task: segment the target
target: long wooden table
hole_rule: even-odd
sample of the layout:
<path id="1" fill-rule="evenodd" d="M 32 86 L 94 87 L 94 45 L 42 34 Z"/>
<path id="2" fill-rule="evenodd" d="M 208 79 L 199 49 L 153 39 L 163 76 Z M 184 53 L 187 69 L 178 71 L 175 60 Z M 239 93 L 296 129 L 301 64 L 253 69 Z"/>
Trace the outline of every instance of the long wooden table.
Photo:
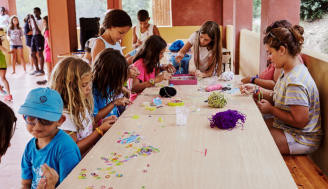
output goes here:
<path id="1" fill-rule="evenodd" d="M 204 86 L 219 82 L 226 84 L 230 83 L 233 88 L 238 86 L 239 78 L 229 82 L 217 81 L 213 79 L 202 79 L 197 86 L 175 86 L 178 92 L 177 97 L 182 99 L 185 103 L 185 107 L 189 108 L 190 112 L 186 126 L 176 126 L 175 107 L 165 106 L 152 111 L 148 110 L 143 106 L 144 102 L 151 102 L 153 98 L 157 97 L 160 86 L 146 89 L 122 115 L 115 124 L 73 170 L 58 188 L 66 189 L 71 188 L 109 188 L 118 189 L 139 188 L 150 189 L 188 189 L 192 188 L 199 189 L 208 189 L 221 188 L 225 189 L 244 188 L 274 188 L 297 188 L 289 171 L 272 138 L 256 105 L 251 97 L 243 96 L 237 92 L 227 95 L 228 103 L 226 107 L 222 109 L 209 108 L 205 102 L 209 94 L 203 91 Z M 228 131 L 210 127 L 209 119 L 212 114 L 229 109 L 236 109 L 247 116 L 244 127 L 238 127 Z M 162 99 L 165 104 L 168 99 Z"/>

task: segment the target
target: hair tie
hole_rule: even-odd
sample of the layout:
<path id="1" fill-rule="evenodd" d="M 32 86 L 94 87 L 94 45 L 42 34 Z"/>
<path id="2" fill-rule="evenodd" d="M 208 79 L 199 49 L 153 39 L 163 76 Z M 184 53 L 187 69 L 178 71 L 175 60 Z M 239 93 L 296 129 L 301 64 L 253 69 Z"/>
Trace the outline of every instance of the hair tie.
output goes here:
<path id="1" fill-rule="evenodd" d="M 167 86 L 163 87 L 162 87 L 159 92 L 159 95 L 162 97 L 171 97 L 175 96 L 177 92 L 175 88 Z"/>

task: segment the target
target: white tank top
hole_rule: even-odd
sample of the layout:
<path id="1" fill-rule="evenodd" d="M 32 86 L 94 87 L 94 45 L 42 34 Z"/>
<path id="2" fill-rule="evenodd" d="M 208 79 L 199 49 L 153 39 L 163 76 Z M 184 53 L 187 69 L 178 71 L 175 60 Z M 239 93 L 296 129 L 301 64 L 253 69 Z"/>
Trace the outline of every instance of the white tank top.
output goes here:
<path id="1" fill-rule="evenodd" d="M 148 28 L 145 32 L 141 33 L 140 29 L 140 25 L 138 23 L 136 26 L 136 35 L 140 41 L 142 41 L 144 43 L 148 37 L 153 35 L 153 29 L 154 25 L 152 24 L 150 24 Z"/>
<path id="2" fill-rule="evenodd" d="M 117 43 L 114 45 L 113 45 L 109 43 L 104 39 L 100 36 L 101 37 L 97 37 L 102 40 L 104 44 L 106 49 L 109 48 L 110 48 L 120 51 L 120 52 L 123 56 L 122 48 L 119 42 L 115 42 Z"/>

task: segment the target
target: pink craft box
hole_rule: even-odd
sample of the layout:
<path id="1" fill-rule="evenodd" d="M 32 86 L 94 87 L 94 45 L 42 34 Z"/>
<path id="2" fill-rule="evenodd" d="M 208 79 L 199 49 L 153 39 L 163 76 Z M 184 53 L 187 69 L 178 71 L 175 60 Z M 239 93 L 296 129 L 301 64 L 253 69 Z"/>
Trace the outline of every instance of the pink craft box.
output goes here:
<path id="1" fill-rule="evenodd" d="M 194 75 L 186 74 L 179 74 L 172 76 L 173 77 L 169 80 L 169 84 L 178 85 L 197 85 L 197 79 Z"/>

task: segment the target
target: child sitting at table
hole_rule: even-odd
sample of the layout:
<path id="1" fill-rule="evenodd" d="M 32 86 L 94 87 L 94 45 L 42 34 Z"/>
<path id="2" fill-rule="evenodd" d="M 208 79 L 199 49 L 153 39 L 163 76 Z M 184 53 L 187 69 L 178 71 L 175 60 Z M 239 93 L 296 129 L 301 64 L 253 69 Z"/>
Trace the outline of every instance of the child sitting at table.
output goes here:
<path id="1" fill-rule="evenodd" d="M 62 114 L 63 110 L 63 102 L 58 92 L 49 88 L 36 88 L 29 92 L 23 105 L 19 109 L 18 113 L 22 114 L 27 125 L 27 129 L 34 137 L 28 142 L 23 155 L 21 164 L 22 172 L 22 188 L 36 188 L 43 176 L 42 170 L 42 166 L 46 164 L 57 172 L 59 176 L 59 180 L 57 183 L 58 186 L 78 163 L 81 159 L 80 152 L 75 142 L 62 130 L 58 129 L 65 120 L 65 116 Z"/>
<path id="2" fill-rule="evenodd" d="M 121 46 L 120 41 L 130 29 L 132 25 L 132 22 L 130 17 L 125 11 L 118 9 L 113 9 L 115 10 L 110 10 L 107 12 L 102 24 L 101 29 L 100 36 L 96 39 L 92 48 L 92 60 L 94 64 L 96 57 L 102 50 L 109 48 L 115 49 L 121 51 L 119 52 L 123 55 L 122 47 Z"/>
<path id="3" fill-rule="evenodd" d="M 0 102 L 0 123 L 1 127 L 0 128 L 0 162 L 1 164 L 1 159 L 5 154 L 11 143 L 10 142 L 11 138 L 13 137 L 16 126 L 16 123 L 17 119 L 13 110 L 7 105 L 1 101 Z M 43 173 L 43 177 L 40 181 L 38 185 L 39 188 L 44 188 L 46 189 L 55 188 L 55 186 L 58 181 L 58 176 L 57 172 L 46 164 L 44 164 L 41 168 Z"/>
<path id="4" fill-rule="evenodd" d="M 241 80 L 244 84 L 248 83 L 252 83 L 264 88 L 267 89 L 273 90 L 275 85 L 282 70 L 280 69 L 276 69 L 273 64 L 270 58 L 268 56 L 267 58 L 267 68 L 262 72 L 258 75 L 251 77 L 246 77 Z M 265 32 L 266 35 L 271 29 L 272 29 L 280 27 L 286 27 L 284 28 L 292 27 L 292 24 L 286 20 L 278 20 L 280 21 L 276 21 L 269 26 L 267 28 Z M 299 60 L 303 63 L 303 61 L 300 55 L 298 55 Z"/>
<path id="5" fill-rule="evenodd" d="M 138 24 L 134 27 L 133 28 L 133 32 L 132 39 L 133 43 L 132 45 L 134 49 L 126 55 L 126 58 L 129 64 L 131 64 L 134 58 L 134 57 L 137 53 L 137 52 L 141 47 L 147 39 L 149 37 L 153 35 L 157 35 L 160 36 L 160 34 L 158 28 L 154 25 L 149 23 L 150 18 L 147 10 L 139 10 L 137 14 L 138 20 Z"/>
<path id="6" fill-rule="evenodd" d="M 207 21 L 201 26 L 200 30 L 193 33 L 190 37 L 188 41 L 179 52 L 176 58 L 176 62 L 177 60 L 178 64 L 193 45 L 192 51 L 192 55 L 191 59 L 189 63 L 189 73 L 195 75 L 199 77 L 210 77 L 214 75 L 220 75 L 222 68 L 222 51 L 221 36 L 220 29 L 217 23 L 213 21 Z"/>
<path id="7" fill-rule="evenodd" d="M 107 119 L 98 127 L 93 123 L 93 100 L 91 83 L 92 85 L 92 71 L 90 66 L 86 62 L 79 58 L 71 57 L 67 57 L 57 64 L 53 72 L 50 84 L 51 88 L 59 92 L 63 100 L 64 106 L 64 114 L 67 120 L 58 128 L 63 130 L 70 135 L 77 144 L 81 152 L 82 156 L 91 149 L 96 142 L 105 134 L 116 120 L 116 116 L 112 116 Z"/>
<path id="8" fill-rule="evenodd" d="M 157 83 L 161 82 L 161 81 L 170 79 L 171 73 L 175 73 L 175 69 L 173 65 L 169 64 L 161 68 L 159 61 L 162 58 L 167 46 L 166 42 L 159 36 L 153 35 L 148 38 L 145 43 L 144 46 L 138 53 L 135 57 L 133 65 L 140 71 L 140 75 L 133 79 L 130 79 L 128 83 L 129 83 L 132 93 L 129 100 L 133 101 L 137 96 L 137 94 L 141 93 L 145 88 L 154 86 L 156 82 Z M 161 69 L 166 71 L 160 73 Z"/>
<path id="9" fill-rule="evenodd" d="M 103 50 L 97 57 L 94 64 L 93 71 L 93 80 L 92 89 L 94 100 L 94 120 L 96 124 L 101 120 L 112 115 L 119 117 L 120 114 L 118 110 L 117 106 L 125 106 L 131 103 L 127 97 L 130 95 L 123 92 L 123 84 L 127 81 L 128 75 L 128 65 L 125 58 L 121 55 L 120 51 L 109 48 Z"/>
<path id="10" fill-rule="evenodd" d="M 272 136 L 282 154 L 308 154 L 318 149 L 323 135 L 321 127 L 319 93 L 316 84 L 305 65 L 301 63 L 297 57 L 301 51 L 304 40 L 303 35 L 304 29 L 300 26 L 296 25 L 291 27 L 281 27 L 269 29 L 264 38 L 264 43 L 269 57 L 276 68 L 283 70 L 275 86 L 273 91 L 260 88 L 248 84 L 241 87 L 241 92 L 245 93 L 252 92 L 261 97 L 263 93 L 264 99 L 258 101 L 257 104 L 260 110 L 264 114 L 272 114 L 275 119 L 266 121 Z"/>

